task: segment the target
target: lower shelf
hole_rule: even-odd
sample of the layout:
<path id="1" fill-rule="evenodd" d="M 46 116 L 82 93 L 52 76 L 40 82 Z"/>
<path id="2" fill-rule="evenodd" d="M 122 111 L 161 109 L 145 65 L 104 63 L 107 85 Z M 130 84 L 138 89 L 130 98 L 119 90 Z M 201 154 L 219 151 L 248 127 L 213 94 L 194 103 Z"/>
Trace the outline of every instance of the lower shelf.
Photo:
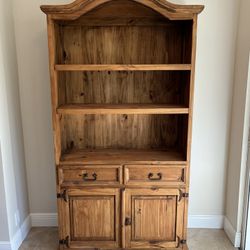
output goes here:
<path id="1" fill-rule="evenodd" d="M 184 154 L 181 152 L 176 151 L 156 150 L 121 150 L 105 149 L 103 150 L 74 150 L 69 152 L 62 155 L 60 163 L 61 165 L 78 164 L 156 164 L 160 163 L 163 164 L 187 164 Z"/>

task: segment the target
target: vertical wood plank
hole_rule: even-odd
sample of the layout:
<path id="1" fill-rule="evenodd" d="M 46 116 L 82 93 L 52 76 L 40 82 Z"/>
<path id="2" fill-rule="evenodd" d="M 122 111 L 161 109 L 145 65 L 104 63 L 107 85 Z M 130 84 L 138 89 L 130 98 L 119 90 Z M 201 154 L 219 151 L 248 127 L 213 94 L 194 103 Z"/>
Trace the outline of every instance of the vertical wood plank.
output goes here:
<path id="1" fill-rule="evenodd" d="M 193 107 L 194 93 L 195 73 L 196 52 L 197 29 L 197 16 L 196 14 L 193 20 L 192 39 L 192 57 L 191 62 L 192 68 L 191 72 L 190 87 L 189 105 L 190 109 L 189 115 L 188 126 L 187 149 L 187 158 L 188 166 L 186 174 L 187 174 L 186 179 L 187 177 L 187 185 L 186 189 L 187 193 L 189 191 L 190 175 L 190 164 L 191 152 L 192 134 L 193 114 Z M 186 199 L 184 206 L 184 227 L 183 238 L 187 240 L 187 235 L 188 215 L 188 200 Z"/>
<path id="2" fill-rule="evenodd" d="M 55 157 L 56 165 L 60 165 L 59 164 L 61 153 L 61 142 L 60 123 L 60 119 L 59 115 L 57 115 L 56 111 L 58 104 L 58 75 L 54 68 L 56 63 L 56 49 L 55 28 L 55 24 L 49 14 L 47 18 L 48 35 L 49 57 L 49 68 L 50 70 L 51 88 L 52 112 L 53 129 L 54 139 L 54 143 Z"/>

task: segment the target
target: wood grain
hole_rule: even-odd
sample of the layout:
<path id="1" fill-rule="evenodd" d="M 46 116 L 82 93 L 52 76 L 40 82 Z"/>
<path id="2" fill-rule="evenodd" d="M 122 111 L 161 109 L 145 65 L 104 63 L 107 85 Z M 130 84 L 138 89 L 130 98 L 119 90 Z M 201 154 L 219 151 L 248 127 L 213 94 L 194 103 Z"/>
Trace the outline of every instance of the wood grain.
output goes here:
<path id="1" fill-rule="evenodd" d="M 58 42 L 58 64 L 54 66 L 57 71 L 64 70 L 81 70 L 101 70 L 105 71 L 112 70 L 184 70 L 190 70 L 191 54 L 191 48 L 188 42 L 190 39 L 190 34 L 184 30 L 190 29 L 191 21 L 183 24 L 185 25 L 174 24 L 168 27 L 160 26 L 105 26 L 97 27 L 69 26 L 61 25 L 56 34 Z M 155 55 L 152 58 L 151 54 Z"/>
<path id="2" fill-rule="evenodd" d="M 62 5 L 45 5 L 41 6 L 41 10 L 48 15 L 49 13 L 54 19 L 63 20 L 74 20 L 96 8 L 99 6 L 104 6 L 104 8 L 108 8 L 104 4 L 106 3 L 110 5 L 114 1 L 108 0 L 98 0 L 92 1 L 80 0 L 76 0 L 70 4 Z M 182 5 L 174 4 L 164 0 L 134 0 L 130 2 L 133 4 L 135 3 L 139 3 L 143 6 L 141 7 L 145 6 L 159 13 L 165 17 L 172 20 L 185 19 L 191 19 L 198 14 L 204 9 L 204 5 Z"/>
<path id="3" fill-rule="evenodd" d="M 72 115 L 63 116 L 61 121 L 62 121 L 61 131 L 62 145 L 63 152 L 74 149 L 148 149 L 171 148 L 175 148 L 179 146 L 179 141 L 181 141 L 182 131 L 177 125 L 180 119 L 180 115 L 130 115 L 125 114 L 121 115 L 80 115 L 76 116 Z"/>
<path id="4" fill-rule="evenodd" d="M 67 193 L 68 197 L 68 201 L 61 204 L 63 210 L 68 211 L 69 215 L 65 219 L 65 223 L 69 225 L 69 229 L 68 236 L 70 236 L 70 247 L 75 248 L 83 247 L 84 248 L 95 247 L 110 248 L 119 248 L 120 244 L 120 236 L 119 232 L 120 224 L 120 194 L 118 189 L 106 188 L 107 189 L 89 188 L 90 189 L 69 189 Z"/>
<path id="5" fill-rule="evenodd" d="M 57 111 L 60 114 L 72 114 L 76 115 L 89 114 L 188 114 L 189 110 L 189 109 L 182 106 L 161 105 L 143 104 L 131 104 L 115 105 L 85 104 L 75 104 L 73 105 L 63 105 L 58 108 Z"/>
<path id="6" fill-rule="evenodd" d="M 190 72 L 171 71 L 153 71 L 141 72 L 135 71 L 131 72 L 108 72 L 59 72 L 59 81 L 60 87 L 58 91 L 59 101 L 59 105 L 72 104 L 151 104 L 160 104 L 177 106 L 179 105 L 187 107 L 189 106 L 189 92 Z"/>
<path id="7" fill-rule="evenodd" d="M 183 225 L 183 208 L 184 200 L 179 198 L 180 193 L 178 189 L 165 189 L 158 188 L 154 189 L 125 189 L 125 217 L 130 218 L 132 223 L 128 225 L 125 225 L 126 239 L 126 248 L 140 248 L 138 249 L 148 248 L 152 249 L 157 248 L 176 248 L 178 245 L 178 235 L 182 235 Z"/>
<path id="8" fill-rule="evenodd" d="M 60 163 L 62 165 L 87 164 L 178 164 L 186 164 L 185 157 L 182 153 L 177 151 L 161 150 L 113 150 L 108 149 L 104 150 L 76 150 L 70 151 L 62 155 Z"/>
<path id="9" fill-rule="evenodd" d="M 63 187 L 76 186 L 100 185 L 109 184 L 109 185 L 114 184 L 118 184 L 122 183 L 122 170 L 121 166 L 113 165 L 86 165 L 84 166 L 74 166 L 62 167 L 60 168 L 61 172 L 61 184 Z M 96 181 L 93 175 L 95 174 L 96 176 Z"/>
<path id="10" fill-rule="evenodd" d="M 124 183 L 130 185 L 134 185 L 138 187 L 142 186 L 163 185 L 184 185 L 185 183 L 185 176 L 186 166 L 170 165 L 125 165 L 124 174 Z M 153 175 L 150 179 L 148 174 L 152 174 Z M 159 180 L 159 175 L 157 174 L 161 174 L 161 178 Z"/>
<path id="11" fill-rule="evenodd" d="M 57 174 L 57 190 L 59 194 L 66 193 L 66 198 L 58 194 L 59 236 L 63 241 L 68 237 L 69 249 L 121 249 L 188 249 L 186 244 L 180 244 L 181 239 L 186 239 L 188 200 L 180 194 L 189 192 L 189 180 L 193 111 L 193 103 L 197 22 L 197 14 L 203 10 L 204 6 L 198 5 L 177 5 L 164 0 L 77 0 L 70 4 L 55 6 L 42 6 L 41 8 L 47 15 L 50 64 L 52 107 L 55 155 Z M 60 245 L 59 249 L 65 249 L 67 245 Z"/>
<path id="12" fill-rule="evenodd" d="M 111 65 L 105 64 L 101 64 L 97 65 L 93 64 L 89 65 L 85 64 L 86 65 L 80 64 L 69 64 L 65 65 L 61 64 L 61 65 L 57 64 L 56 66 L 55 64 L 55 70 L 60 71 L 187 71 L 191 70 L 191 65 L 189 64 L 139 64 L 127 65 L 123 64 L 117 65 L 119 64 L 109 64 Z"/>

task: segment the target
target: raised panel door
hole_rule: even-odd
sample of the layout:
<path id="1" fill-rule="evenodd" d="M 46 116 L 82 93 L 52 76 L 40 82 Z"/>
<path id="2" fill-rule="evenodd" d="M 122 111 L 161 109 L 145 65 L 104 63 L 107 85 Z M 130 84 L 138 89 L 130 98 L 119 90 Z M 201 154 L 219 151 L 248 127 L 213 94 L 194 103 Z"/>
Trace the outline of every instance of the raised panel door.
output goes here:
<path id="1" fill-rule="evenodd" d="M 125 248 L 171 248 L 171 249 L 180 247 L 180 241 L 183 235 L 183 224 L 184 200 L 182 197 L 182 191 L 177 189 L 169 189 L 129 189 L 125 190 L 124 205 L 125 214 L 124 223 Z"/>
<path id="2" fill-rule="evenodd" d="M 93 189 L 88 188 L 84 189 L 70 189 L 66 191 L 66 199 L 60 202 L 62 209 L 59 210 L 65 214 L 61 217 L 63 220 L 63 227 L 66 228 L 64 238 L 68 238 L 67 247 L 70 248 L 116 248 L 120 246 L 120 193 L 119 189 L 113 188 Z"/>

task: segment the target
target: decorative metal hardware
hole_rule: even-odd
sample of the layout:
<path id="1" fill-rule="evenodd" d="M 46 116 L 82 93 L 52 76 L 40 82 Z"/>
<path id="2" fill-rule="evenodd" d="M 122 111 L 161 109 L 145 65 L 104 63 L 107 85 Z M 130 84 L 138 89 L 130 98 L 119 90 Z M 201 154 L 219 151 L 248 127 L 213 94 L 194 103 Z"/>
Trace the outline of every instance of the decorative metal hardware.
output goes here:
<path id="1" fill-rule="evenodd" d="M 69 247 L 69 237 L 68 235 L 65 239 L 59 240 L 59 244 L 61 245 L 65 245 L 68 249 Z"/>
<path id="2" fill-rule="evenodd" d="M 83 180 L 86 181 L 96 181 L 97 179 L 97 175 L 98 174 L 94 173 L 92 175 L 93 178 L 88 178 L 88 173 L 84 173 L 86 174 L 83 174 Z"/>
<path id="3" fill-rule="evenodd" d="M 57 196 L 58 199 L 63 199 L 66 203 L 67 201 L 67 192 L 65 189 L 62 193 L 58 193 Z"/>
<path id="4" fill-rule="evenodd" d="M 148 175 L 148 179 L 152 181 L 158 181 L 162 179 L 162 173 L 157 173 L 158 178 L 157 176 L 157 178 L 153 178 L 154 174 L 153 173 L 149 173 Z"/>
<path id="5" fill-rule="evenodd" d="M 180 244 L 184 244 L 183 245 L 187 244 L 187 241 L 183 239 L 184 240 L 180 240 Z"/>
<path id="6" fill-rule="evenodd" d="M 180 239 L 179 235 L 178 237 L 177 235 L 177 248 L 181 247 L 180 246 L 180 245 L 184 245 L 188 243 L 187 242 L 185 239 Z"/>
<path id="7" fill-rule="evenodd" d="M 184 193 L 180 188 L 179 193 L 180 191 L 179 199 L 179 203 L 182 199 L 183 198 L 189 198 L 189 193 Z"/>
<path id="8" fill-rule="evenodd" d="M 125 220 L 125 226 L 132 225 L 132 221 L 131 218 L 126 217 Z"/>

